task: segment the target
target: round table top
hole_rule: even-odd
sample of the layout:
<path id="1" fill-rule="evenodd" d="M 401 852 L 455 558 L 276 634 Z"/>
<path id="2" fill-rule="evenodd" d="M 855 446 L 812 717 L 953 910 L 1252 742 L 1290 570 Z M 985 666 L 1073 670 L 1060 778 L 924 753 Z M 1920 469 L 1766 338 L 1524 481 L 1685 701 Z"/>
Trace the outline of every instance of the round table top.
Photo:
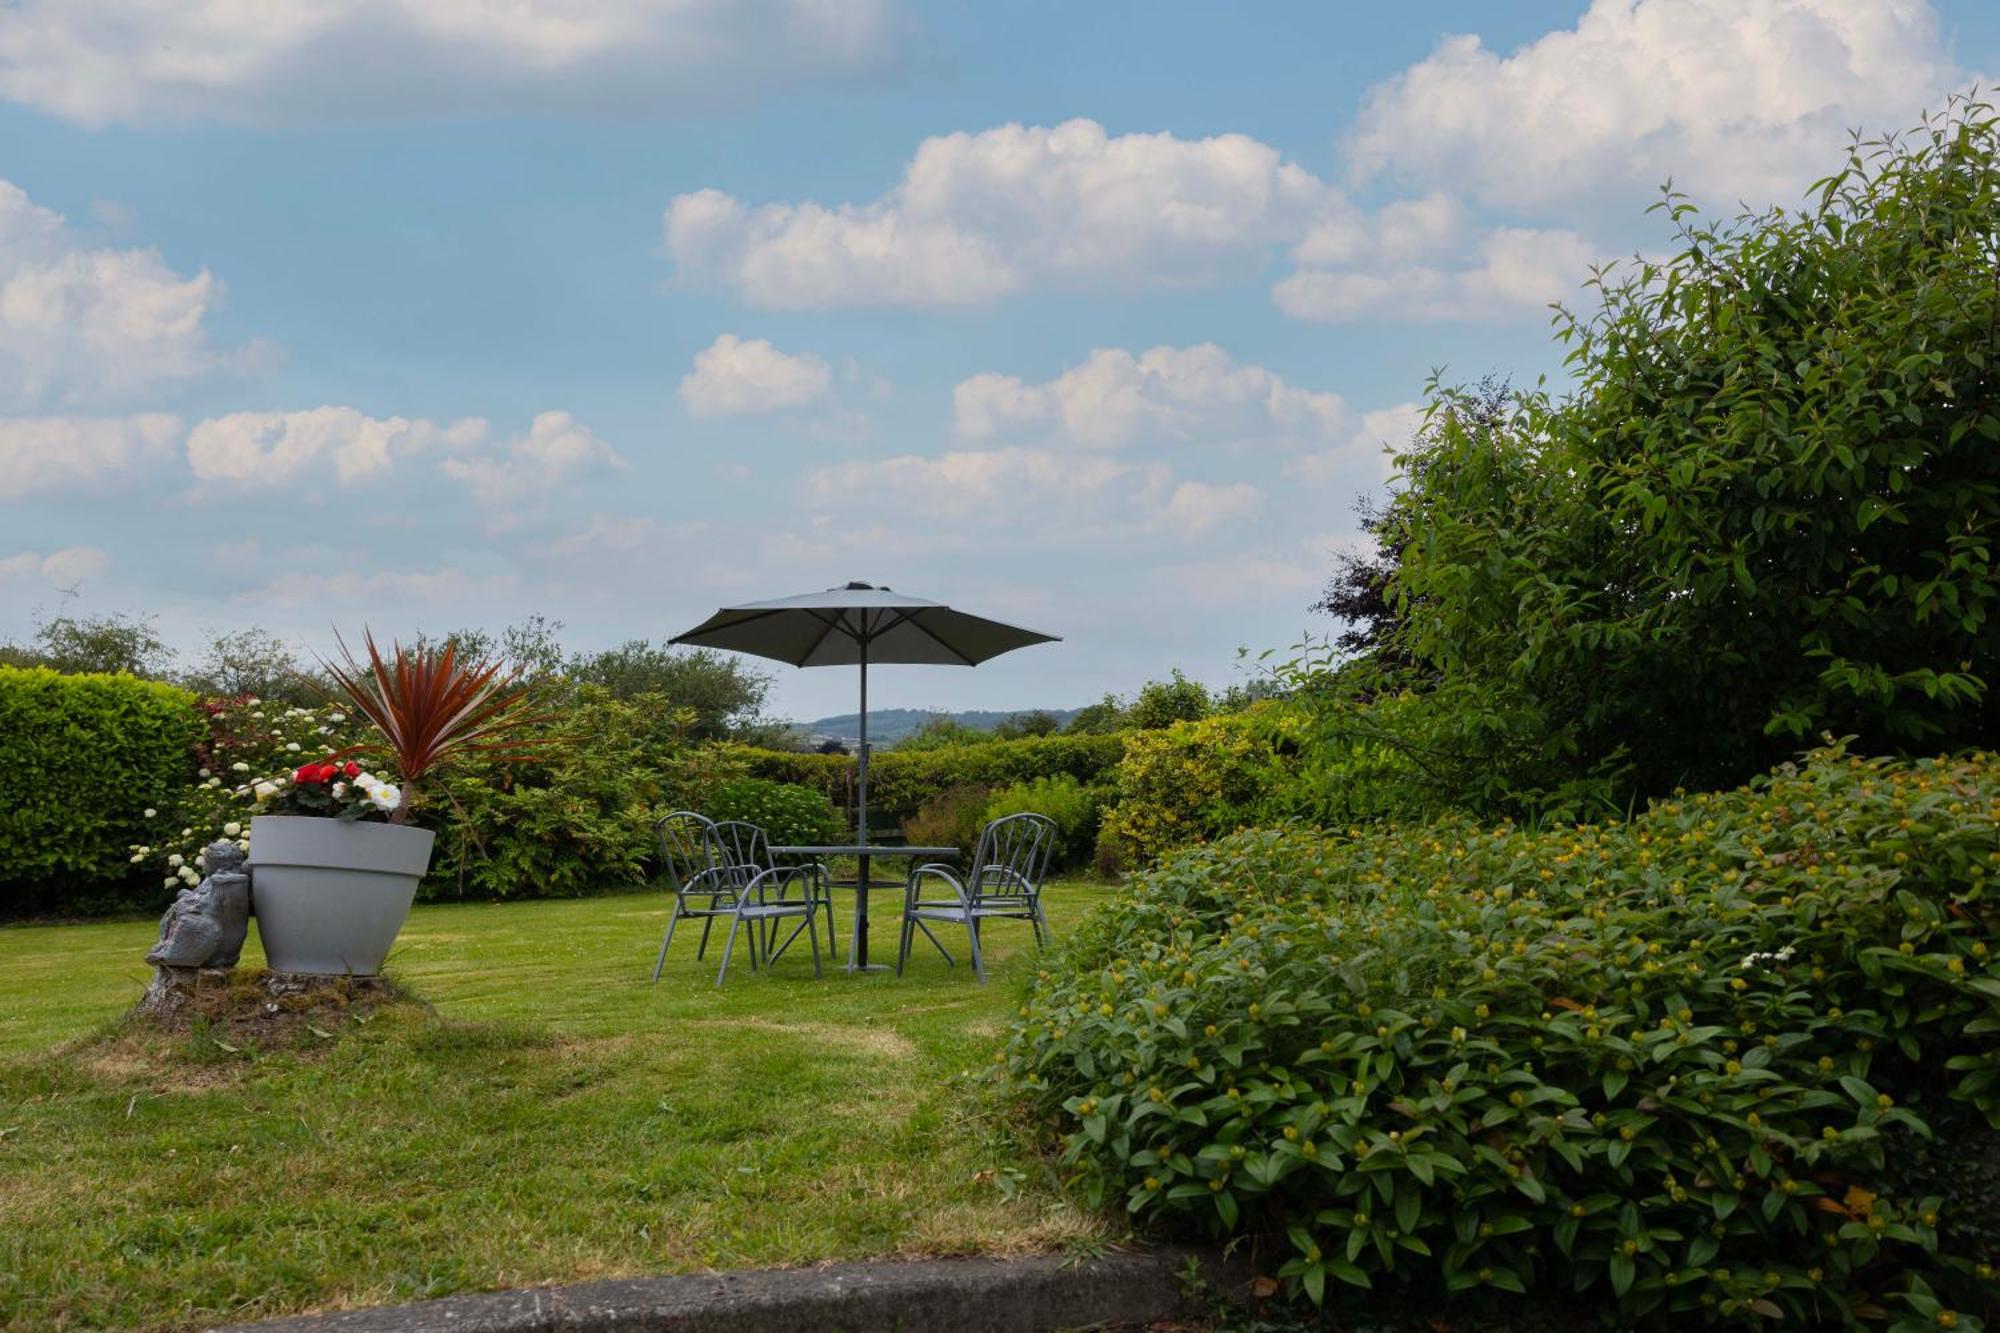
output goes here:
<path id="1" fill-rule="evenodd" d="M 846 845 L 771 845 L 768 850 L 772 855 L 857 855 L 942 858 L 956 859 L 961 855 L 957 847 L 913 846 L 898 844 L 850 844 Z"/>

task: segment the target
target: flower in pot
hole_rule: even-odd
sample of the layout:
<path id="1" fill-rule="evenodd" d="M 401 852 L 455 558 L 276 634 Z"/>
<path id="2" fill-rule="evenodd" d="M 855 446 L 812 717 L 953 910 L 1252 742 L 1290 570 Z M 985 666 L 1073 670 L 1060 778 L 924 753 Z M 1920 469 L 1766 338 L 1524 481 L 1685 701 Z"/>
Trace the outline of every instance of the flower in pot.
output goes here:
<path id="1" fill-rule="evenodd" d="M 418 883 L 428 868 L 435 833 L 414 824 L 424 778 L 463 754 L 518 749 L 516 730 L 527 721 L 517 672 L 496 661 L 465 660 L 453 644 L 407 648 L 395 643 L 386 658 L 370 635 L 364 636 L 366 662 L 358 660 L 341 641 L 339 661 L 321 663 L 351 708 L 375 727 L 381 738 L 300 766 L 285 784 L 260 784 L 258 794 L 274 812 L 251 820 L 252 901 L 267 959 L 275 972 L 370 975 L 378 971 L 411 907 Z M 360 760 L 374 755 L 386 759 L 401 782 L 380 776 Z"/>

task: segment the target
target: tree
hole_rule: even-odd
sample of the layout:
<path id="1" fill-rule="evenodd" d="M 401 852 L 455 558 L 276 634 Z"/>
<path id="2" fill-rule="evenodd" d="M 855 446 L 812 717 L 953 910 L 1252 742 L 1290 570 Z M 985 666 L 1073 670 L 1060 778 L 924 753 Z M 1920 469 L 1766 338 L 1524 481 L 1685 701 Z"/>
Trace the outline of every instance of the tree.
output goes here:
<path id="1" fill-rule="evenodd" d="M 1123 722 L 1127 728 L 1143 730 L 1163 728 L 1179 721 L 1195 721 L 1209 716 L 1214 706 L 1208 691 L 1201 683 L 1188 679 L 1177 667 L 1168 680 L 1148 682 L 1125 711 Z"/>
<path id="2" fill-rule="evenodd" d="M 29 645 L 9 645 L 0 652 L 0 661 L 19 666 L 39 665 L 67 673 L 125 673 L 148 679 L 167 679 L 173 671 L 174 657 L 149 618 L 116 614 L 84 617 L 59 616 L 43 621 Z"/>
<path id="3" fill-rule="evenodd" d="M 316 685 L 317 672 L 307 672 L 292 644 L 255 626 L 238 631 L 216 634 L 191 669 L 183 674 L 180 684 L 206 697 L 234 697 L 249 696 L 300 705 L 323 703 L 331 686 L 330 680 Z"/>
<path id="4" fill-rule="evenodd" d="M 1123 702 L 1115 695 L 1107 693 L 1098 703 L 1087 705 L 1077 711 L 1065 729 L 1067 734 L 1078 735 L 1108 734 L 1119 730 L 1123 724 L 1124 708 Z"/>
<path id="5" fill-rule="evenodd" d="M 768 695 L 771 676 L 746 665 L 742 659 L 705 649 L 677 650 L 636 639 L 597 653 L 577 653 L 568 660 L 567 672 L 572 679 L 605 687 L 614 698 L 627 699 L 650 693 L 666 697 L 676 708 L 690 710 L 695 717 L 688 734 L 694 739 L 716 739 L 743 731 L 756 723 Z"/>
<path id="6" fill-rule="evenodd" d="M 1060 728 L 1057 718 L 1046 710 L 1037 709 L 1010 715 L 1000 720 L 993 728 L 993 735 L 1000 739 L 1015 739 L 1052 735 Z"/>
<path id="7" fill-rule="evenodd" d="M 1597 275 L 1597 310 L 1557 317 L 1575 379 L 1570 395 L 1518 394 L 1501 421 L 1479 420 L 1466 392 L 1433 388 L 1431 432 L 1401 461 L 1404 483 L 1388 518 L 1406 538 L 1390 588 L 1395 648 L 1472 697 L 1499 701 L 1544 731 L 1536 746 L 1568 753 L 1581 769 L 1621 765 L 1637 793 L 1658 793 L 1679 783 L 1728 784 L 1770 764 L 1824 731 L 1857 735 L 1863 748 L 1945 748 L 1996 741 L 1988 684 L 2000 662 L 2000 578 L 1993 543 L 2000 520 L 2000 292 L 1994 273 L 2000 242 L 2000 139 L 1989 107 L 1960 99 L 1906 137 L 1861 142 L 1803 204 L 1711 223 L 1671 190 L 1657 207 L 1672 228 L 1672 253 Z"/>

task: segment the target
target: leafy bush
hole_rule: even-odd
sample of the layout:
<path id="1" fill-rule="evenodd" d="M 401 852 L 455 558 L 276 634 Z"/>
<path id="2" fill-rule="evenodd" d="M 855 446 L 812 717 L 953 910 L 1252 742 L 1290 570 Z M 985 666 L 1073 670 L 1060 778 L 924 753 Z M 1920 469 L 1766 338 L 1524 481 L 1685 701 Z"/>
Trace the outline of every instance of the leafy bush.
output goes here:
<path id="1" fill-rule="evenodd" d="M 871 756 L 870 779 L 871 822 L 879 815 L 885 824 L 915 812 L 922 804 L 950 788 L 961 786 L 999 787 L 1040 777 L 1066 774 L 1088 784 L 1118 765 L 1127 741 L 1123 735 L 1064 735 L 1007 740 L 990 739 L 978 744 L 919 751 L 877 751 Z M 730 752 L 751 776 L 808 786 L 824 792 L 838 809 L 852 810 L 855 761 L 849 757 L 730 747 Z"/>
<path id="2" fill-rule="evenodd" d="M 447 773 L 424 817 L 439 833 L 430 872 L 418 891 L 422 899 L 578 896 L 644 880 L 657 854 L 651 824 L 669 808 L 700 808 L 708 794 L 742 772 L 718 747 L 694 745 L 674 727 L 692 725 L 692 715 L 674 712 L 658 695 L 619 700 L 602 686 L 567 686 L 561 711 L 536 723 L 524 739 L 524 757 L 505 763 L 472 762 Z"/>
<path id="3" fill-rule="evenodd" d="M 745 820 L 762 828 L 771 843 L 801 845 L 832 843 L 841 839 L 840 824 L 831 803 L 822 792 L 803 786 L 745 777 L 723 783 L 701 799 L 699 810 L 714 820 Z"/>
<path id="4" fill-rule="evenodd" d="M 127 896 L 132 844 L 147 825 L 147 812 L 163 806 L 193 777 L 201 725 L 192 697 L 179 689 L 122 675 L 62 675 L 51 669 L 0 667 L 0 878 L 7 888 L 0 904 L 8 914 L 76 904 L 80 895 Z"/>
<path id="5" fill-rule="evenodd" d="M 986 819 L 993 792 L 985 786 L 964 785 L 947 788 L 924 803 L 916 812 L 902 820 L 901 826 L 906 842 L 913 846 L 950 846 L 958 848 L 962 858 L 971 858 Z"/>
<path id="6" fill-rule="evenodd" d="M 1213 839 L 1257 821 L 1274 789 L 1293 775 L 1293 765 L 1280 749 L 1280 725 L 1269 709 L 1254 713 L 1232 714 L 1128 734 L 1124 757 L 1115 772 L 1115 803 L 1103 813 L 1098 860 L 1100 868 L 1111 871 L 1147 866 L 1167 851 Z"/>
<path id="7" fill-rule="evenodd" d="M 1011 784 L 991 794 L 982 813 L 982 820 L 989 821 L 1013 814 L 1029 812 L 1045 815 L 1056 824 L 1058 841 L 1053 864 L 1065 870 L 1084 864 L 1091 858 L 1108 792 L 1105 787 L 1085 784 L 1067 774 Z"/>
<path id="8" fill-rule="evenodd" d="M 1452 820 L 1335 838 L 1297 828 L 1249 831 L 1173 858 L 1089 921 L 1036 983 L 1002 1058 L 1014 1084 L 1057 1130 L 1081 1188 L 1165 1229 L 1251 1232 L 1279 1246 L 1288 1283 L 1319 1300 L 1328 1282 L 1591 1296 L 1624 1319 L 1883 1320 L 1897 1310 L 1899 1328 L 1931 1327 L 1941 1300 L 1964 1311 L 1993 1300 L 1992 1253 L 1960 1248 L 1933 1184 L 1899 1178 L 1887 1152 L 1958 1107 L 2000 1125 L 2000 976 L 1987 883 L 1999 867 L 2000 760 L 1991 755 L 1911 763 L 1865 761 L 1831 748 L 1739 791 L 1667 801 L 1628 823 L 1527 830 Z"/>

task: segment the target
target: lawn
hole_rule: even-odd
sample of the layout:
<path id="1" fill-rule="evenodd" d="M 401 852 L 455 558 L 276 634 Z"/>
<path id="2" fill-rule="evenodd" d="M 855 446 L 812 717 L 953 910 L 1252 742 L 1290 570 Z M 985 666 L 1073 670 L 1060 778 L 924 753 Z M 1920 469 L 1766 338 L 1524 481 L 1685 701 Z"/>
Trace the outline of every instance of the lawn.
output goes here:
<path id="1" fill-rule="evenodd" d="M 724 990 L 712 988 L 716 950 L 697 963 L 693 930 L 679 933 L 661 985 L 648 984 L 665 910 L 659 894 L 567 901 L 418 907 L 401 937 L 389 969 L 433 1008 L 397 1008 L 300 1052 L 226 1051 L 207 1038 L 140 1040 L 114 1027 L 145 981 L 151 921 L 0 929 L 0 1328 L 184 1328 L 237 1319 L 595 1277 L 913 1253 L 1006 1252 L 1090 1241 L 1106 1224 L 1066 1207 L 976 1093 L 1034 945 L 1027 927 L 1004 923 L 985 934 L 992 986 L 929 953 L 906 975 L 813 977 L 802 943 L 768 975 L 736 965 Z M 1057 885 L 1045 899 L 1059 935 L 1105 892 L 1090 885 Z M 878 915 L 874 946 L 893 961 L 894 923 Z"/>

